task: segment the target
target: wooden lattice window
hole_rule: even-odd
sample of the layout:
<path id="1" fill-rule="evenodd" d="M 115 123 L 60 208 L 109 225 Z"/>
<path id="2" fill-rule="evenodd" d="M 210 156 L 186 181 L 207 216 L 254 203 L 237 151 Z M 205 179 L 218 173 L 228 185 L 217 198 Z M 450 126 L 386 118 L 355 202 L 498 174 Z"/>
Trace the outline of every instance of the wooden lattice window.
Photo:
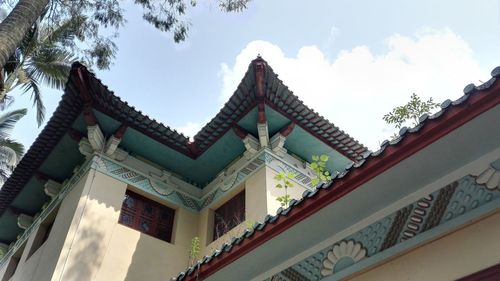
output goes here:
<path id="1" fill-rule="evenodd" d="M 151 200 L 131 191 L 127 191 L 124 198 L 119 219 L 119 223 L 144 233 L 165 241 L 171 242 L 175 211 L 172 209 L 152 200 Z"/>
<path id="2" fill-rule="evenodd" d="M 214 220 L 213 239 L 216 240 L 217 239 L 238 225 L 245 221 L 245 191 L 242 191 L 231 199 L 225 203 L 220 207 L 214 211 Z"/>

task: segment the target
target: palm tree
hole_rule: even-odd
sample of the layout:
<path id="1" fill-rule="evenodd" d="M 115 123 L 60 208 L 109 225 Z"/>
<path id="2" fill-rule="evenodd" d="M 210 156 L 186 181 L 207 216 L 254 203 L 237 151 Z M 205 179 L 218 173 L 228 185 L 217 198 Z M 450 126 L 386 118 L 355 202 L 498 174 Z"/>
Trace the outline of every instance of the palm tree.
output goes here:
<path id="1" fill-rule="evenodd" d="M 73 44 L 78 28 L 86 19 L 78 16 L 70 20 L 63 23 L 55 28 L 51 28 L 41 25 L 39 21 L 28 31 L 20 46 L 10 58 L 3 71 L 4 72 L 3 89 L 0 89 L 0 103 L 9 103 L 9 98 L 8 93 L 19 87 L 23 93 L 30 92 L 33 103 L 37 111 L 37 120 L 39 127 L 45 118 L 45 108 L 43 103 L 40 85 L 43 84 L 52 88 L 61 90 L 64 86 L 73 62 L 77 60 L 77 56 L 67 46 Z"/>
<path id="2" fill-rule="evenodd" d="M 15 125 L 22 117 L 26 115 L 28 109 L 20 109 L 3 113 L 5 114 L 0 115 L 0 184 L 3 184 L 11 173 L 13 169 L 17 164 L 20 160 L 24 152 L 24 146 L 20 143 L 10 138 L 10 134 Z"/>

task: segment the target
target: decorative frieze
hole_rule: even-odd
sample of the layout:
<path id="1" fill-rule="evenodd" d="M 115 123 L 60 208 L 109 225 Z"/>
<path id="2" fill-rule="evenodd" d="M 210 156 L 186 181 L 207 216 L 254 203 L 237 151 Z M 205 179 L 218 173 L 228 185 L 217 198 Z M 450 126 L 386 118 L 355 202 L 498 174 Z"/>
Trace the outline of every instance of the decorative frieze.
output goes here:
<path id="1" fill-rule="evenodd" d="M 324 277 L 331 275 L 335 272 L 339 271 L 363 259 L 367 256 L 367 252 L 361 243 L 356 242 L 352 240 L 347 241 L 342 241 L 334 245 L 331 250 L 327 252 L 326 258 L 322 264 L 321 275 Z"/>
<path id="2" fill-rule="evenodd" d="M 476 179 L 476 183 L 479 184 L 485 185 L 488 189 L 493 190 L 500 190 L 500 159 L 499 159 L 495 161 L 486 166 L 486 167 L 475 173 L 473 175 Z"/>
<path id="3" fill-rule="evenodd" d="M 419 239 L 421 233 L 445 224 L 449 221 L 457 219 L 466 214 L 487 204 L 498 204 L 500 197 L 500 189 L 491 189 L 487 185 L 488 181 L 483 181 L 483 185 L 477 182 L 478 176 L 465 176 L 459 180 L 453 182 L 430 194 L 381 219 L 334 244 L 334 246 L 321 250 L 290 267 L 311 280 L 318 280 L 338 272 L 355 264 L 354 259 L 342 258 L 348 256 L 352 258 L 354 254 L 354 245 L 358 244 L 365 250 L 359 255 L 364 259 L 378 259 L 380 253 L 395 246 Z"/>

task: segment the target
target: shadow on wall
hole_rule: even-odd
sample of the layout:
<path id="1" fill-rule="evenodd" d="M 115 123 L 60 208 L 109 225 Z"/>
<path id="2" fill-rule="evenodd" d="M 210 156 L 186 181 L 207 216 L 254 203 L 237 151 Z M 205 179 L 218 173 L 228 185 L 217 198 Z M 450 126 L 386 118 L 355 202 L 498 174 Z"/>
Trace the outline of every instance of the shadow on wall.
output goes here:
<path id="1" fill-rule="evenodd" d="M 141 233 L 137 243 L 124 281 L 166 281 L 170 280 L 170 277 L 175 275 L 186 267 L 188 262 L 186 253 L 187 249 L 181 246 L 174 246 L 174 245 Z"/>
<path id="2" fill-rule="evenodd" d="M 104 234 L 97 225 L 99 225 L 97 221 L 94 227 L 86 226 L 82 229 L 79 229 L 80 234 L 73 245 L 68 256 L 72 261 L 66 261 L 67 267 L 63 272 L 62 280 L 67 280 L 82 281 L 91 280 L 95 277 L 96 271 L 99 268 L 101 260 L 97 257 L 105 251 Z"/>

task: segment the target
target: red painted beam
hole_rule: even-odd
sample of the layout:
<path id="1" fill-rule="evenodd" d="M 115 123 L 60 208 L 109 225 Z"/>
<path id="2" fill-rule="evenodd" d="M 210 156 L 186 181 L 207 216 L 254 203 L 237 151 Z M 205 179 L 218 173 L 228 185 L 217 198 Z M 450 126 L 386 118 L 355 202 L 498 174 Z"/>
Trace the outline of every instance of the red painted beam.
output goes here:
<path id="1" fill-rule="evenodd" d="M 243 139 L 250 133 L 238 125 L 236 124 L 234 124 L 232 128 L 235 134 L 242 139 Z"/>
<path id="2" fill-rule="evenodd" d="M 280 134 L 285 137 L 287 137 L 293 130 L 295 126 L 295 124 L 296 123 L 292 122 L 291 123 L 286 126 L 285 126 L 280 130 Z"/>
<path id="3" fill-rule="evenodd" d="M 115 137 L 119 139 L 122 139 L 128 127 L 126 124 L 122 123 L 119 128 L 118 128 L 114 134 Z"/>

